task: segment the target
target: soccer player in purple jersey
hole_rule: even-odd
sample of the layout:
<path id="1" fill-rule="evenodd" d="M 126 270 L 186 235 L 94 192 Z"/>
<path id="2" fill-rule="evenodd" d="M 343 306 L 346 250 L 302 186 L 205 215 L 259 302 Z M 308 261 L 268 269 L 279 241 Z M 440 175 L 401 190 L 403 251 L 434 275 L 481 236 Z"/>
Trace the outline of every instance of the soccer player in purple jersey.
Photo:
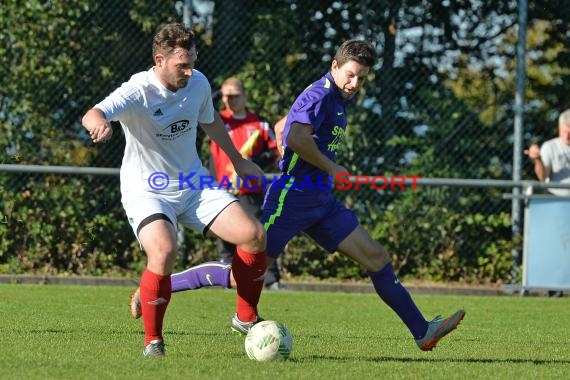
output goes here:
<path id="1" fill-rule="evenodd" d="M 373 240 L 366 230 L 360 225 L 354 212 L 348 209 L 332 195 L 332 180 L 339 175 L 346 176 L 348 170 L 334 161 L 338 149 L 342 145 L 347 123 L 346 108 L 361 88 L 375 60 L 374 48 L 368 41 L 348 40 L 338 48 L 328 73 L 305 89 L 296 99 L 286 118 L 279 121 L 276 126 L 276 134 L 283 156 L 280 162 L 281 177 L 269 187 L 264 201 L 262 222 L 267 233 L 267 265 L 271 264 L 279 255 L 290 240 L 303 231 L 330 253 L 337 251 L 355 260 L 367 270 L 377 294 L 401 319 L 408 328 L 420 350 L 431 351 L 442 338 L 457 327 L 465 315 L 464 310 L 459 310 L 446 318 L 437 317 L 429 322 L 425 319 L 394 272 L 390 257 L 381 244 Z M 177 287 L 176 291 L 195 289 L 208 285 L 202 279 L 206 274 L 216 272 L 221 281 L 208 284 L 230 287 L 229 268 L 211 266 L 207 271 L 190 271 L 192 277 L 182 285 Z M 258 315 L 255 321 L 248 323 L 238 323 L 232 318 L 232 328 L 244 334 L 256 323 L 262 320 Z M 136 317 L 138 302 L 135 298 L 131 305 Z M 185 271 L 171 276 L 185 278 Z"/>
<path id="2" fill-rule="evenodd" d="M 374 48 L 368 41 L 350 40 L 342 44 L 337 51 L 328 73 L 305 89 L 296 99 L 287 116 L 282 133 L 283 157 L 280 163 L 283 180 L 274 183 L 268 190 L 263 208 L 264 212 L 261 220 L 267 233 L 267 252 L 269 262 L 276 259 L 285 246 L 295 235 L 304 232 L 329 252 L 337 251 L 360 263 L 368 272 L 377 293 L 382 300 L 391 307 L 407 326 L 420 349 L 427 351 L 432 349 L 442 337 L 457 327 L 466 313 L 460 309 L 447 318 L 436 317 L 433 321 L 426 321 L 393 270 L 390 257 L 382 245 L 372 239 L 366 230 L 360 225 L 354 212 L 348 209 L 332 196 L 332 185 L 322 184 L 327 180 L 331 181 L 338 175 L 349 171 L 334 161 L 337 151 L 342 144 L 347 122 L 346 115 L 347 107 L 361 88 L 374 62 Z"/>

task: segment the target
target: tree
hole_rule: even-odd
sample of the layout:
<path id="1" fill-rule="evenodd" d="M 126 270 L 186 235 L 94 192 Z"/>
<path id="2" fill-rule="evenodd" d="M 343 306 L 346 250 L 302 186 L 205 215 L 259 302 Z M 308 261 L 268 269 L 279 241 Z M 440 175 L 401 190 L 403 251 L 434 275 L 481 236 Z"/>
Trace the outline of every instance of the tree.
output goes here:
<path id="1" fill-rule="evenodd" d="M 103 154 L 89 147 L 88 139 L 79 121 L 84 112 L 134 70 L 148 66 L 150 62 L 150 41 L 130 18 L 128 4 L 121 1 L 96 2 L 85 0 L 43 2 L 38 0 L 20 2 L 9 0 L 0 8 L 0 25 L 2 29 L 0 59 L 0 152 L 10 155 L 12 163 L 63 165 L 92 165 L 119 166 L 120 156 L 104 153 L 121 145 L 121 134 L 103 149 Z M 23 222 L 12 226 L 2 225 L 3 244 L 0 250 L 0 261 L 17 264 L 26 270 L 67 271 L 92 274 L 120 263 L 130 265 L 131 254 L 122 255 L 132 240 L 126 221 L 120 221 L 118 185 L 106 186 L 106 182 L 84 177 L 67 178 L 53 175 L 23 175 L 14 180 L 7 173 L 0 176 L 2 215 Z M 91 239 L 87 227 L 94 234 L 102 230 L 111 230 L 105 241 Z M 98 210 L 100 217 L 93 215 Z"/>

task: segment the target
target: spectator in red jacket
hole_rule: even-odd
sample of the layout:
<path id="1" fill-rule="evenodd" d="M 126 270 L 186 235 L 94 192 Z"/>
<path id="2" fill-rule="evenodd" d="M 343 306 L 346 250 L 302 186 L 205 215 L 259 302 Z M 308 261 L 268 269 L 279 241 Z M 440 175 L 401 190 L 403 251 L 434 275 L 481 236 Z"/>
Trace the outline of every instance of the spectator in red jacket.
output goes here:
<path id="1" fill-rule="evenodd" d="M 267 172 L 276 171 L 276 164 L 279 154 L 274 134 L 267 121 L 246 107 L 247 95 L 241 80 L 235 77 L 225 79 L 221 87 L 221 97 L 224 107 L 220 112 L 224 124 L 235 146 L 242 156 L 254 162 Z M 210 167 L 219 184 L 231 183 L 229 190 L 236 194 L 246 211 L 259 218 L 261 214 L 261 207 L 263 203 L 264 189 L 262 183 L 249 183 L 245 186 L 238 177 L 230 160 L 224 151 L 215 142 L 211 140 L 210 147 L 212 158 Z M 267 289 L 279 289 L 280 275 L 278 265 L 276 264 L 269 267 L 266 273 L 264 283 Z M 217 244 L 221 262 L 231 263 L 235 248 L 233 244 L 218 239 Z"/>

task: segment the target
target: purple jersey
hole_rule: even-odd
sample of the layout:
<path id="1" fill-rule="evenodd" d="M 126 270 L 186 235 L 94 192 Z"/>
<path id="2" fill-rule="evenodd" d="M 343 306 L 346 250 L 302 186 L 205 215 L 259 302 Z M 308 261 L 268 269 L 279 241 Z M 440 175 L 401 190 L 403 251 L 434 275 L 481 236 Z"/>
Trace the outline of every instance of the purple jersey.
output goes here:
<path id="1" fill-rule="evenodd" d="M 320 245 L 331 252 L 359 225 L 356 215 L 334 198 L 331 191 L 332 182 L 328 173 L 304 161 L 285 144 L 292 123 L 308 124 L 313 127 L 313 138 L 319 150 L 331 160 L 335 159 L 336 153 L 344 139 L 346 124 L 345 105 L 349 102 L 342 98 L 331 74 L 327 74 L 306 88 L 297 98 L 289 112 L 283 134 L 284 155 L 279 164 L 283 175 L 271 185 L 267 192 L 263 207 L 262 223 L 267 232 L 267 255 L 276 258 L 283 250 L 288 241 L 299 233 L 304 231 Z"/>
<path id="2" fill-rule="evenodd" d="M 282 173 L 296 178 L 296 182 L 300 180 L 309 178 L 313 184 L 322 183 L 324 184 L 331 180 L 326 172 L 304 161 L 286 145 L 286 139 L 292 123 L 310 124 L 313 128 L 313 138 L 319 150 L 331 160 L 335 159 L 336 153 L 344 139 L 346 124 L 345 106 L 349 101 L 342 98 L 330 72 L 304 90 L 296 99 L 289 112 L 283 134 L 284 155 L 279 164 Z"/>

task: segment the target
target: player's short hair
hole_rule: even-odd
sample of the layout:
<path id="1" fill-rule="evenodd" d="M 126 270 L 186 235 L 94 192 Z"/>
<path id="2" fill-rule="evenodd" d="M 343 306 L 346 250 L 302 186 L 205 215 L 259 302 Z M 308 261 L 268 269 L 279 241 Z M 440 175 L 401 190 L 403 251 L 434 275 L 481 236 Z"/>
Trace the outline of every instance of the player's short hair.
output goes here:
<path id="1" fill-rule="evenodd" d="M 559 126 L 565 125 L 569 127 L 570 127 L 570 109 L 567 109 L 560 114 L 558 122 L 559 122 Z"/>
<path id="2" fill-rule="evenodd" d="M 155 35 L 153 41 L 153 57 L 160 53 L 165 55 L 169 55 L 177 48 L 182 48 L 188 50 L 195 46 L 195 36 L 192 29 L 180 23 L 170 23 L 163 26 Z"/>
<path id="3" fill-rule="evenodd" d="M 362 65 L 370 67 L 375 63 L 375 50 L 372 44 L 368 41 L 351 39 L 346 41 L 338 48 L 334 57 L 339 67 L 352 60 L 357 62 Z"/>

